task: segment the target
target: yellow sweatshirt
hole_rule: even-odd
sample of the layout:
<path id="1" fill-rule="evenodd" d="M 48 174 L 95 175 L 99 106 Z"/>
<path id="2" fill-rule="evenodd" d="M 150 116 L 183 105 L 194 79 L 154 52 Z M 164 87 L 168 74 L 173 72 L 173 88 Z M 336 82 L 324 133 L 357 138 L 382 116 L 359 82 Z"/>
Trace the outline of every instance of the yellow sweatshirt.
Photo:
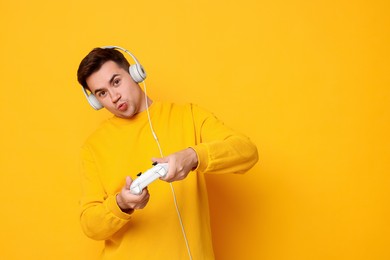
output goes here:
<path id="1" fill-rule="evenodd" d="M 174 259 L 190 259 L 174 203 L 171 189 L 169 183 L 158 180 L 149 185 L 150 200 L 145 208 L 129 214 L 122 212 L 116 202 L 116 194 L 120 192 L 125 183 L 125 176 L 131 176 L 134 180 L 139 172 L 143 172 L 152 167 L 151 157 L 160 157 L 160 152 L 151 132 L 146 110 L 129 119 L 122 119 L 115 116 L 103 123 L 97 131 L 89 137 L 82 149 L 82 190 L 80 219 L 83 230 L 88 237 L 98 240 L 105 240 L 105 248 L 102 254 L 102 259 Z M 164 156 L 191 147 L 196 151 L 199 163 L 197 169 L 190 173 L 184 180 L 173 183 L 181 216 L 193 259 L 214 259 L 209 221 L 209 212 L 206 185 L 204 178 L 204 173 L 243 173 L 252 167 L 258 159 L 256 146 L 246 137 L 230 129 L 210 113 L 192 104 L 183 105 L 155 102 L 149 108 L 152 123 L 161 145 Z"/>

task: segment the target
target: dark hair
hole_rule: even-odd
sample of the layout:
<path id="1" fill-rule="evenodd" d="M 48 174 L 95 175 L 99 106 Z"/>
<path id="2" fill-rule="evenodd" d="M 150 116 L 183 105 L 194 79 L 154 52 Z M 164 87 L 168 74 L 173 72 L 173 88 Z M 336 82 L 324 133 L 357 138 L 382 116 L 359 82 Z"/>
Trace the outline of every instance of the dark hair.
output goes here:
<path id="1" fill-rule="evenodd" d="M 82 60 L 80 64 L 78 69 L 77 74 L 78 81 L 84 88 L 89 89 L 88 84 L 87 86 L 86 79 L 92 74 L 100 69 L 103 64 L 108 61 L 112 61 L 114 62 L 127 71 L 128 71 L 130 65 L 124 56 L 120 51 L 114 49 L 102 48 L 95 48 Z"/>

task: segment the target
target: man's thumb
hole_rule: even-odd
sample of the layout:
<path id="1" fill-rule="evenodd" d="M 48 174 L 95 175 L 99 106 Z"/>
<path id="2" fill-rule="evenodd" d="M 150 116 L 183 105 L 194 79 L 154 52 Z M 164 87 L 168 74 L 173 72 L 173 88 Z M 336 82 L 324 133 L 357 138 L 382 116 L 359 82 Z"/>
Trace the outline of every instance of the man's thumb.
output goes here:
<path id="1" fill-rule="evenodd" d="M 125 189 L 130 190 L 131 183 L 133 182 L 132 178 L 129 176 L 126 177 L 126 182 Z"/>

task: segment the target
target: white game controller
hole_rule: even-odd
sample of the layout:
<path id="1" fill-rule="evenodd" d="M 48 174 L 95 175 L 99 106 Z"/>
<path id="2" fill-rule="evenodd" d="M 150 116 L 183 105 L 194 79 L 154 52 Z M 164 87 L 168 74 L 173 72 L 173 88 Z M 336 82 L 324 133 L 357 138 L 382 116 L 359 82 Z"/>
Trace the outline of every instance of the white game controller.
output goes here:
<path id="1" fill-rule="evenodd" d="M 163 177 L 167 174 L 168 170 L 168 163 L 160 163 L 162 164 L 157 164 L 142 174 L 136 179 L 133 181 L 130 187 L 130 192 L 133 194 L 137 195 L 141 194 L 143 189 L 151 183 L 157 179 Z"/>

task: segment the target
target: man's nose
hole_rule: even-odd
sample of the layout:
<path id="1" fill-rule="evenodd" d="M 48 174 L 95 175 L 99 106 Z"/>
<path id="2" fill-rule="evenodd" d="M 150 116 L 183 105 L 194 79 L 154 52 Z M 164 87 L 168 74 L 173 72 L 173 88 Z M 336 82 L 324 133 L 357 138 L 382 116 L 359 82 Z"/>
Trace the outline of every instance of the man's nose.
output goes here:
<path id="1" fill-rule="evenodd" d="M 121 97 L 120 93 L 114 90 L 110 92 L 110 96 L 113 103 L 115 103 L 119 101 Z"/>

